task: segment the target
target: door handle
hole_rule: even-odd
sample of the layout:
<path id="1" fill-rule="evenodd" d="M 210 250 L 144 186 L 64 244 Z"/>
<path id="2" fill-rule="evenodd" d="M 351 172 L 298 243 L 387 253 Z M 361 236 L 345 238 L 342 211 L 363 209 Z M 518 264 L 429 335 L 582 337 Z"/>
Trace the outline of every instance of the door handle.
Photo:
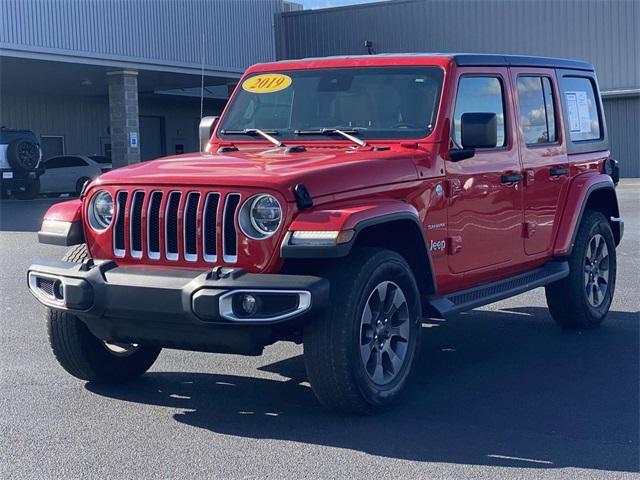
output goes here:
<path id="1" fill-rule="evenodd" d="M 565 167 L 553 167 L 549 169 L 550 175 L 551 176 L 559 176 L 566 175 L 569 173 L 569 169 Z"/>
<path id="2" fill-rule="evenodd" d="M 521 181 L 523 179 L 523 175 L 521 174 L 505 174 L 501 176 L 501 182 L 504 183 L 512 183 Z"/>

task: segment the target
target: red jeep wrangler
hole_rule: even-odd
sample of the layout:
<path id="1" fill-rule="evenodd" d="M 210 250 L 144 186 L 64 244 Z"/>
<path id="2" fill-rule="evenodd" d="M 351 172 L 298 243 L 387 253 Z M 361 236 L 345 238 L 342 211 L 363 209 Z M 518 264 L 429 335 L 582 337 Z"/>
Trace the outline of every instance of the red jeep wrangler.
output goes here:
<path id="1" fill-rule="evenodd" d="M 445 317 L 543 286 L 551 313 L 560 326 L 581 329 L 597 327 L 611 306 L 616 276 L 616 249 L 623 232 L 615 190 L 619 168 L 610 155 L 603 111 L 593 66 L 579 61 L 520 56 L 411 54 L 298 60 L 252 66 L 245 74 L 220 119 L 207 117 L 201 125 L 203 152 L 165 158 L 108 172 L 89 184 L 79 199 L 54 205 L 45 216 L 39 238 L 42 243 L 74 245 L 63 261 L 40 261 L 29 267 L 28 284 L 35 297 L 50 309 L 47 318 L 50 342 L 57 359 L 70 374 L 87 381 L 116 382 L 139 376 L 150 367 L 163 347 L 259 356 L 265 346 L 280 340 L 302 342 L 308 379 L 321 404 L 346 411 L 372 412 L 394 401 L 406 383 L 418 347 L 423 317 Z"/>

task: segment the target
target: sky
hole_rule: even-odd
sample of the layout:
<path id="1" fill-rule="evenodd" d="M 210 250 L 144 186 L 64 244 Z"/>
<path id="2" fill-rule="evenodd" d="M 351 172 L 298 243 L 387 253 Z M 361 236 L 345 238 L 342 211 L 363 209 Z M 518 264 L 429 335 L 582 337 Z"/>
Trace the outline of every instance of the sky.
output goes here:
<path id="1" fill-rule="evenodd" d="M 305 9 L 313 9 L 335 7 L 355 4 L 370 3 L 373 1 L 381 1 L 379 0 L 292 0 L 293 2 L 303 4 Z"/>

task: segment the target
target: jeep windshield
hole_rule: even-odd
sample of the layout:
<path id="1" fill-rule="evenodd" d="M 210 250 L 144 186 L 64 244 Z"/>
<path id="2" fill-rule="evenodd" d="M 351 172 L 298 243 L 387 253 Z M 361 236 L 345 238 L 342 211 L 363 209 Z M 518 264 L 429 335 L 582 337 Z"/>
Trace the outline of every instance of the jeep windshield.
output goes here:
<path id="1" fill-rule="evenodd" d="M 443 71 L 436 67 L 364 67 L 302 70 L 256 73 L 243 80 L 221 122 L 218 134 L 220 138 L 231 140 L 241 140 L 259 130 L 275 137 L 280 141 L 294 140 L 299 143 L 305 140 L 320 140 L 344 135 L 335 132 L 342 131 L 362 140 L 389 139 L 414 139 L 428 137 L 434 126 L 443 78 Z"/>

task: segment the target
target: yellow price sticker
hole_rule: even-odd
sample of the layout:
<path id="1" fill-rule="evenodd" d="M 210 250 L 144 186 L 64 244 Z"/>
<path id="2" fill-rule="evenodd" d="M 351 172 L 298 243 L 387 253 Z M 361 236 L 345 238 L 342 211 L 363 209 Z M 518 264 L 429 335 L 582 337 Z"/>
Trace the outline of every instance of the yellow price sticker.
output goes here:
<path id="1" fill-rule="evenodd" d="M 291 85 L 292 80 L 289 76 L 282 74 L 263 74 L 254 76 L 246 80 L 242 83 L 242 88 L 246 91 L 253 93 L 270 93 L 280 91 L 285 89 Z"/>

